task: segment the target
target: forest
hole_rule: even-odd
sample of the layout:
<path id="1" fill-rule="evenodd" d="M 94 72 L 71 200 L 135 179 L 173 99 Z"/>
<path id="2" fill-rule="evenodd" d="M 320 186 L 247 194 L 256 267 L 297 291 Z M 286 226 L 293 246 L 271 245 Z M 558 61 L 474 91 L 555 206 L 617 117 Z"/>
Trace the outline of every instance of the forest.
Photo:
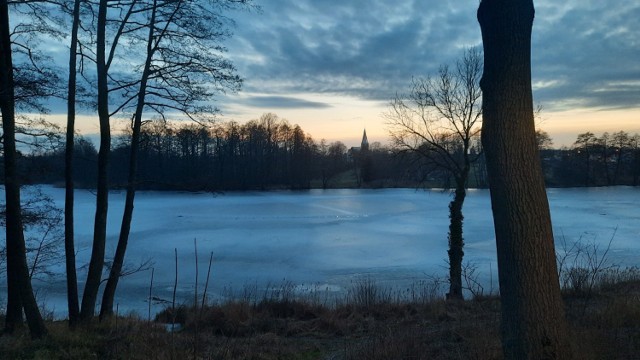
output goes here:
<path id="1" fill-rule="evenodd" d="M 150 121 L 143 126 L 139 149 L 138 189 L 154 190 L 220 191 L 237 190 L 271 190 L 280 189 L 413 187 L 448 188 L 452 186 L 451 174 L 436 166 L 427 158 L 378 142 L 373 143 L 363 152 L 361 147 L 349 148 L 340 141 L 315 140 L 298 125 L 294 125 L 272 113 L 266 113 L 258 119 L 241 124 L 233 121 L 210 124 L 169 124 L 158 121 Z M 622 131 L 597 135 L 590 132 L 578 134 L 572 146 L 556 148 L 546 131 L 538 130 L 537 138 L 546 187 L 615 186 L 619 185 L 638 186 L 640 179 L 640 136 Z M 23 154 L 21 175 L 25 184 L 64 184 L 64 152 L 63 134 L 49 132 L 48 143 Z M 78 186 L 88 188 L 95 186 L 96 178 L 97 151 L 94 143 L 78 135 L 75 148 L 75 178 Z M 123 188 L 127 180 L 127 161 L 130 150 L 130 134 L 116 136 L 111 154 L 110 181 L 113 188 Z M 475 138 L 471 152 L 481 154 L 473 164 L 467 188 L 488 188 L 486 168 L 479 139 Z M 460 152 L 462 144 L 452 152 Z"/>

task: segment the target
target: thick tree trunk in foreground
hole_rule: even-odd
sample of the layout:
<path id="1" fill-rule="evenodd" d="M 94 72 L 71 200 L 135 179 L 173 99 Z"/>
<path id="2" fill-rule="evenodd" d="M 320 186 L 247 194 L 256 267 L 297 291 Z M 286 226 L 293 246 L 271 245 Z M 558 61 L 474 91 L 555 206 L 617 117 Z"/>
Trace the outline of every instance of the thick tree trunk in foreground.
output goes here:
<path id="1" fill-rule="evenodd" d="M 553 237 L 547 198 L 536 144 L 532 100 L 530 49 L 534 9 L 532 0 L 482 0 L 477 13 L 482 32 L 485 58 L 481 87 L 484 93 L 482 141 L 487 163 L 496 236 L 502 309 L 502 337 L 505 359 L 572 359 L 557 272 Z"/>
<path id="2" fill-rule="evenodd" d="M 79 307 L 75 253 L 74 236 L 74 190 L 73 167 L 74 141 L 75 115 L 76 87 L 77 33 L 78 34 L 80 6 L 80 0 L 75 0 L 73 14 L 73 18 L 70 49 L 68 90 L 67 109 L 68 107 L 66 138 L 65 161 L 65 255 L 67 286 L 67 296 L 69 323 L 72 328 L 79 320 Z"/>
<path id="3" fill-rule="evenodd" d="M 2 116 L 4 155 L 6 210 L 6 244 L 8 300 L 5 322 L 5 332 L 11 333 L 22 321 L 22 308 L 24 310 L 31 336 L 35 338 L 42 338 L 48 333 L 40 313 L 33 293 L 28 269 L 21 211 L 20 187 L 17 171 L 17 154 L 15 136 L 15 99 L 8 5 L 7 0 L 1 0 L 0 5 L 0 108 Z"/>
<path id="4" fill-rule="evenodd" d="M 107 70 L 105 50 L 106 42 L 106 28 L 107 0 L 101 0 L 98 11 L 96 56 L 97 64 L 98 96 L 98 111 L 100 127 L 100 147 L 98 157 L 98 169 L 97 192 L 93 245 L 88 274 L 83 295 L 80 317 L 84 321 L 88 321 L 93 317 L 103 270 L 105 250 L 108 203 L 108 166 L 111 140 L 108 101 L 108 93 Z"/>

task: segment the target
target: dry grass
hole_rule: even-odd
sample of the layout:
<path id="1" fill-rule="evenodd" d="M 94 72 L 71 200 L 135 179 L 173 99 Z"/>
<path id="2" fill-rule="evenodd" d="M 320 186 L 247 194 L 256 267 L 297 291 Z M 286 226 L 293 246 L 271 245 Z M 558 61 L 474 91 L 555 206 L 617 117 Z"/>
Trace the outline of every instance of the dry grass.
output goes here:
<path id="1" fill-rule="evenodd" d="M 177 309 L 175 315 L 168 309 L 159 314 L 153 322 L 130 317 L 121 317 L 72 331 L 68 330 L 65 322 L 53 322 L 49 324 L 51 335 L 45 340 L 31 341 L 24 330 L 15 335 L 0 337 L 0 358 L 7 359 L 335 359 L 353 360 L 400 359 L 502 359 L 499 335 L 500 307 L 498 298 L 490 296 L 462 302 L 446 302 L 436 297 L 426 283 L 402 293 L 379 288 L 371 279 L 356 283 L 345 298 L 331 302 L 322 296 L 295 297 L 285 284 L 278 291 L 264 292 L 260 299 L 251 296 L 195 310 L 184 306 Z M 620 278 L 611 280 L 587 297 L 568 290 L 566 297 L 567 312 L 580 358 L 589 359 L 636 359 L 640 353 L 640 281 Z M 171 333 L 165 324 L 175 318 L 180 329 Z"/>

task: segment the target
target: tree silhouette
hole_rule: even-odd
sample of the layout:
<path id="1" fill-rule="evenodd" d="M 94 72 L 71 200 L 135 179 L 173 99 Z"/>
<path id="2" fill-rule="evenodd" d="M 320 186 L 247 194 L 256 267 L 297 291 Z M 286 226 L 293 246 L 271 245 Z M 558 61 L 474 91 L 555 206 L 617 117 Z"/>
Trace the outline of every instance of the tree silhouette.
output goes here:
<path id="1" fill-rule="evenodd" d="M 448 177 L 453 177 L 455 185 L 454 197 L 449 206 L 450 222 L 448 239 L 449 243 L 449 251 L 450 287 L 448 297 L 452 299 L 463 299 L 462 288 L 463 232 L 463 215 L 462 210 L 466 194 L 466 189 L 472 165 L 479 157 L 481 153 L 471 151 L 478 133 L 482 114 L 481 103 L 481 93 L 479 83 L 482 66 L 481 52 L 477 49 L 473 48 L 466 51 L 453 70 L 446 66 L 442 66 L 436 78 L 414 79 L 408 99 L 398 94 L 392 101 L 385 117 L 394 146 L 402 152 L 410 152 L 418 155 L 424 160 L 426 165 L 434 170 L 444 171 Z"/>

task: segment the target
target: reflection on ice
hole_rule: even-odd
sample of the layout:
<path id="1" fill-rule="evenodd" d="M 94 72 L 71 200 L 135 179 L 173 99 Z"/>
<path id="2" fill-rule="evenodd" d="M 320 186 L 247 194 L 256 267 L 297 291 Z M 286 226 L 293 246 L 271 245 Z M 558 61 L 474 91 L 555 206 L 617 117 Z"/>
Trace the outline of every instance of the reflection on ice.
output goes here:
<path id="1" fill-rule="evenodd" d="M 313 190 L 305 192 L 260 192 L 223 194 L 164 192 L 140 192 L 137 196 L 129 248 L 125 261 L 134 265 L 150 258 L 154 261 L 154 295 L 161 299 L 171 299 L 175 274 L 174 247 L 178 253 L 178 294 L 181 302 L 193 301 L 195 270 L 194 239 L 197 239 L 202 291 L 210 253 L 215 255 L 208 292 L 210 299 L 222 299 L 226 288 L 240 289 L 247 284 L 256 284 L 256 288 L 263 289 L 269 284 L 289 282 L 297 293 L 316 288 L 338 293 L 346 290 L 356 278 L 369 277 L 383 286 L 402 286 L 425 279 L 428 275 L 446 273 L 446 257 L 449 193 L 440 191 L 417 191 L 413 189 L 387 189 L 383 190 Z M 617 187 L 592 189 L 552 189 L 548 190 L 555 233 L 571 243 L 585 237 L 606 244 L 617 227 L 610 254 L 617 263 L 636 266 L 640 260 L 640 189 Z M 488 190 L 469 191 L 464 208 L 465 261 L 475 264 L 483 282 L 497 284 L 494 236 Z M 90 191 L 78 190 L 76 194 L 76 238 L 79 279 L 85 279 L 92 235 L 95 196 Z M 141 272 L 122 279 L 116 297 L 121 312 L 134 311 L 145 314 L 151 272 Z M 64 264 L 55 269 L 61 276 L 50 281 L 34 283 L 40 299 L 59 315 L 65 316 Z M 113 192 L 110 197 L 107 255 L 114 253 L 124 201 L 124 192 Z M 43 190 L 53 196 L 59 206 L 63 208 L 64 190 L 47 187 Z"/>

